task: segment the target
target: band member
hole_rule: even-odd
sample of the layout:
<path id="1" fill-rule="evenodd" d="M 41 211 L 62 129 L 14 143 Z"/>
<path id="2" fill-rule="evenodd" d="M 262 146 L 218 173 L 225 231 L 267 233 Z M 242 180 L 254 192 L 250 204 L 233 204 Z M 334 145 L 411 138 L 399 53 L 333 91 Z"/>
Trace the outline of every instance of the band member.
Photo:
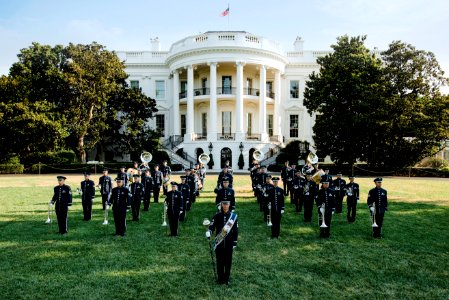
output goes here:
<path id="1" fill-rule="evenodd" d="M 281 178 L 283 182 L 283 188 L 285 192 L 285 196 L 287 196 L 289 193 L 289 191 L 287 183 L 287 174 L 289 169 L 290 169 L 289 165 L 289 161 L 287 160 L 286 160 L 283 167 L 282 166 L 281 173 Z"/>
<path id="2" fill-rule="evenodd" d="M 127 167 L 124 166 L 120 167 L 120 170 L 117 175 L 117 178 L 121 178 L 124 182 L 124 186 L 127 187 L 128 185 L 128 176 L 125 170 L 126 168 Z"/>
<path id="3" fill-rule="evenodd" d="M 171 170 L 170 166 L 167 165 L 167 160 L 164 160 L 162 164 L 161 169 L 163 180 L 163 195 L 167 195 L 166 194 L 168 190 L 168 183 L 170 180 Z"/>
<path id="4" fill-rule="evenodd" d="M 65 184 L 66 176 L 57 176 L 58 185 L 54 187 L 54 193 L 51 202 L 52 205 L 55 204 L 55 211 L 57 218 L 59 230 L 59 233 L 63 235 L 68 233 L 68 210 L 70 206 L 71 208 L 72 202 L 72 194 L 70 186 Z"/>
<path id="5" fill-rule="evenodd" d="M 325 238 L 330 238 L 330 232 L 332 216 L 335 210 L 335 194 L 333 190 L 329 186 L 329 181 L 326 180 L 321 182 L 322 185 L 320 190 L 318 191 L 318 195 L 316 200 L 316 204 L 318 208 L 319 218 L 319 225 L 321 226 L 323 222 L 322 216 L 324 215 L 324 222 L 327 227 L 320 227 L 320 237 Z"/>
<path id="6" fill-rule="evenodd" d="M 183 201 L 182 206 L 182 207 L 186 209 L 180 214 L 179 220 L 183 222 L 184 221 L 185 221 L 187 207 L 189 207 L 189 211 L 190 209 L 190 188 L 188 184 L 186 182 L 186 176 L 180 176 L 182 182 L 181 185 L 178 185 L 178 190 L 181 192 Z"/>
<path id="7" fill-rule="evenodd" d="M 163 181 L 163 176 L 161 171 L 159 171 L 159 165 L 156 164 L 154 167 L 154 170 L 152 175 L 153 179 L 153 189 L 154 199 L 154 203 L 158 203 L 159 201 L 159 197 L 160 189 L 162 185 Z"/>
<path id="8" fill-rule="evenodd" d="M 312 179 L 312 175 L 311 171 L 306 173 L 306 178 L 302 186 L 302 193 L 301 200 L 304 204 L 304 222 L 311 222 L 312 218 L 313 209 L 313 205 L 318 192 L 318 187 L 316 183 Z"/>
<path id="9" fill-rule="evenodd" d="M 254 161 L 253 166 L 254 167 L 250 168 L 250 172 L 251 184 L 254 192 L 254 196 L 256 196 L 255 183 L 256 179 L 256 175 L 258 171 L 259 165 L 257 161 L 255 159 Z"/>
<path id="10" fill-rule="evenodd" d="M 272 181 L 274 186 L 271 190 L 269 195 L 271 206 L 271 220 L 272 224 L 271 229 L 272 233 L 271 238 L 278 238 L 280 234 L 280 230 L 281 218 L 285 208 L 284 205 L 285 200 L 284 191 L 282 188 L 278 187 L 279 177 L 272 177 Z"/>
<path id="11" fill-rule="evenodd" d="M 268 204 L 270 203 L 270 199 L 269 196 L 271 192 L 271 191 L 274 187 L 274 186 L 271 180 L 272 176 L 269 174 L 268 173 L 265 179 L 266 180 L 261 189 L 262 191 L 262 202 L 264 214 L 264 222 L 267 222 L 267 217 L 269 213 L 269 208 Z"/>
<path id="12" fill-rule="evenodd" d="M 98 186 L 100 186 L 100 191 L 102 198 L 102 209 L 105 210 L 106 203 L 108 200 L 112 191 L 112 179 L 108 174 L 108 169 L 104 169 L 103 171 L 103 175 L 99 178 L 99 182 Z"/>
<path id="13" fill-rule="evenodd" d="M 206 169 L 204 165 L 205 164 L 200 163 L 199 166 L 198 173 L 201 184 L 201 191 L 204 187 L 204 182 L 206 175 Z"/>
<path id="14" fill-rule="evenodd" d="M 226 160 L 225 165 L 225 167 L 229 168 L 228 169 L 228 173 L 231 175 L 233 175 L 233 170 L 231 164 L 229 160 Z"/>
<path id="15" fill-rule="evenodd" d="M 117 186 L 113 188 L 110 200 L 108 202 L 107 210 L 112 203 L 112 209 L 114 218 L 115 228 L 115 235 L 125 236 L 126 230 L 126 211 L 130 208 L 129 195 L 129 189 L 124 186 L 124 179 L 118 177 L 115 179 Z"/>
<path id="16" fill-rule="evenodd" d="M 144 190 L 145 194 L 144 199 L 144 211 L 149 211 L 151 196 L 152 198 L 153 186 L 153 177 L 151 177 L 151 173 L 149 169 L 145 169 L 145 173 L 143 177 L 142 178 L 142 183 L 144 186 Z"/>
<path id="17" fill-rule="evenodd" d="M 352 175 L 350 176 L 349 177 L 349 183 L 346 185 L 345 190 L 347 196 L 346 200 L 347 204 L 347 219 L 349 223 L 355 222 L 356 212 L 357 203 L 359 200 L 359 184 L 355 183 L 354 180 L 354 176 Z"/>
<path id="18" fill-rule="evenodd" d="M 332 188 L 332 182 L 333 180 L 331 175 L 329 175 L 329 168 L 327 167 L 324 168 L 324 173 L 321 177 L 320 183 L 324 182 L 322 181 L 327 181 L 329 183 L 329 187 Z"/>
<path id="19" fill-rule="evenodd" d="M 192 204 L 196 202 L 197 191 L 198 187 L 198 183 L 197 178 L 195 174 L 195 170 L 192 168 L 185 172 L 187 176 L 186 181 L 189 186 L 190 191 L 189 202 L 190 200 L 190 205 Z M 189 208 L 190 211 L 191 205 Z"/>
<path id="20" fill-rule="evenodd" d="M 232 263 L 232 259 L 233 249 L 237 246 L 238 234 L 238 219 L 237 214 L 229 210 L 230 202 L 228 201 L 221 201 L 221 211 L 215 214 L 209 226 L 209 230 L 206 232 L 206 236 L 209 240 L 212 232 L 216 231 L 216 236 L 214 242 L 214 247 L 216 255 L 217 265 L 218 284 L 229 284 L 230 274 Z"/>
<path id="21" fill-rule="evenodd" d="M 141 203 L 144 199 L 145 197 L 145 193 L 144 186 L 140 181 L 140 175 L 136 174 L 133 175 L 134 182 L 130 185 L 131 201 L 132 215 L 133 221 L 139 221 L 140 219 L 140 209 Z"/>
<path id="22" fill-rule="evenodd" d="M 95 197 L 95 185 L 94 181 L 90 180 L 90 173 L 88 172 L 84 172 L 84 176 L 85 180 L 81 182 L 82 200 L 82 204 L 83 210 L 84 220 L 87 221 L 91 220 L 92 216 L 92 204 Z"/>
<path id="23" fill-rule="evenodd" d="M 170 236 L 178 236 L 178 231 L 179 217 L 183 212 L 183 208 L 182 203 L 183 205 L 182 193 L 177 190 L 177 182 L 171 182 L 171 191 L 167 192 L 165 201 L 167 205 L 167 215 L 169 220 L 170 232 Z"/>
<path id="24" fill-rule="evenodd" d="M 342 179 L 342 174 L 343 173 L 339 172 L 337 173 L 337 177 L 336 179 L 332 181 L 332 188 L 334 189 L 336 200 L 336 208 L 335 213 L 342 213 L 343 199 L 345 195 L 346 180 Z"/>
<path id="25" fill-rule="evenodd" d="M 260 167 L 261 172 L 257 174 L 256 182 L 257 196 L 257 201 L 259 204 L 259 209 L 260 211 L 264 211 L 263 200 L 263 192 L 262 187 L 266 182 L 266 178 L 268 175 L 266 166 L 263 165 L 261 166 Z"/>
<path id="26" fill-rule="evenodd" d="M 368 196 L 367 203 L 370 209 L 371 214 L 377 225 L 377 227 L 373 226 L 373 238 L 382 238 L 382 230 L 384 215 L 387 210 L 388 210 L 387 191 L 382 188 L 382 178 L 376 178 L 374 180 L 376 187 L 370 190 Z"/>
<path id="27" fill-rule="evenodd" d="M 233 211 L 235 210 L 235 193 L 233 189 L 229 187 L 229 181 L 225 178 L 222 183 L 223 184 L 223 188 L 217 191 L 216 201 L 217 209 L 219 209 L 222 201 L 229 201 L 230 203 L 230 210 Z"/>
<path id="28" fill-rule="evenodd" d="M 290 191 L 292 191 L 293 181 L 295 177 L 296 171 L 296 166 L 295 164 L 291 164 L 291 168 L 287 171 L 287 188 L 289 189 L 290 193 L 290 202 L 291 204 L 295 204 L 294 199 L 294 193 Z"/>
<path id="29" fill-rule="evenodd" d="M 304 183 L 305 185 L 305 180 L 306 179 L 301 176 L 301 171 L 296 169 L 296 173 L 291 185 L 292 189 L 290 192 L 292 193 L 293 197 L 293 202 L 295 205 L 296 212 L 300 212 L 302 211 L 303 203 L 303 196 L 302 198 L 303 192 L 302 194 Z"/>
<path id="30" fill-rule="evenodd" d="M 223 169 L 220 173 L 218 177 L 217 184 L 217 185 L 221 183 L 225 176 L 229 181 L 229 187 L 233 188 L 233 176 L 229 171 L 229 166 L 227 165 L 225 165 Z"/>
<path id="31" fill-rule="evenodd" d="M 258 195 L 259 190 L 257 186 L 258 182 L 258 179 L 259 175 L 262 171 L 261 166 L 257 164 L 255 167 L 254 171 L 253 169 L 252 180 L 252 185 L 254 193 L 254 196 L 257 197 Z"/>

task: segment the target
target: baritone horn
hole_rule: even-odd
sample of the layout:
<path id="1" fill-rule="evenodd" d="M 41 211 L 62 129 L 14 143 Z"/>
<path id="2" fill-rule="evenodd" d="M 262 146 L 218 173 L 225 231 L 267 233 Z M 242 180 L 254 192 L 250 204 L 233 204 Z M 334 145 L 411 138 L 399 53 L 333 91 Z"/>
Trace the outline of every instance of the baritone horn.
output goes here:
<path id="1" fill-rule="evenodd" d="M 140 158 L 143 163 L 149 163 L 152 159 L 152 154 L 146 151 L 143 151 L 140 157 Z"/>
<path id="2" fill-rule="evenodd" d="M 200 154 L 198 157 L 198 161 L 203 164 L 205 165 L 206 164 L 210 161 L 210 156 L 208 154 L 204 153 Z"/>
<path id="3" fill-rule="evenodd" d="M 262 159 L 263 161 L 264 156 L 263 152 L 262 152 L 259 150 L 255 150 L 253 153 L 253 158 L 260 162 Z"/>
<path id="4" fill-rule="evenodd" d="M 311 152 L 310 152 L 307 157 L 307 162 L 310 162 L 313 166 L 313 164 L 317 164 L 319 159 L 317 155 L 315 153 Z"/>

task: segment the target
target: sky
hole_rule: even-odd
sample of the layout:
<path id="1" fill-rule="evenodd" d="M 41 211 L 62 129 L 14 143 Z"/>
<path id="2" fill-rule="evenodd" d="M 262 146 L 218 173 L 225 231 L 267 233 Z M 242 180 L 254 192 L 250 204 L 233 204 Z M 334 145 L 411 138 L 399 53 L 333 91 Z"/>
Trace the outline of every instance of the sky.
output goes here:
<path id="1" fill-rule="evenodd" d="M 330 50 L 330 45 L 335 43 L 337 37 L 346 34 L 350 36 L 367 35 L 366 46 L 371 49 L 375 47 L 381 50 L 386 49 L 392 41 L 399 40 L 409 43 L 419 49 L 433 52 L 448 77 L 449 73 L 449 1 L 445 0 L 270 0 L 145 0 L 120 0 L 21 0 L 17 1 L 0 0 L 0 75 L 6 75 L 21 49 L 29 47 L 32 42 L 51 45 L 74 43 L 86 44 L 95 41 L 105 46 L 110 50 L 121 50 L 138 51 L 151 50 L 150 38 L 158 37 L 161 43 L 162 50 L 169 50 L 171 44 L 188 36 L 208 31 L 221 30 L 232 30 L 247 31 L 279 42 L 285 51 L 292 51 L 294 41 L 298 35 L 305 41 L 303 50 Z M 219 15 L 229 6 L 230 10 L 229 18 Z"/>

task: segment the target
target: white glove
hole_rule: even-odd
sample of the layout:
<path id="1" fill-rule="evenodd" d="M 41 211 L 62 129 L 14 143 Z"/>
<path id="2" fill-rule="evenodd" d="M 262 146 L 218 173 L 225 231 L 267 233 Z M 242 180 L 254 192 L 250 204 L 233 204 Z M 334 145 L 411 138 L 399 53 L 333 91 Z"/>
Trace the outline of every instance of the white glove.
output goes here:
<path id="1" fill-rule="evenodd" d="M 68 206 L 68 210 L 71 210 L 71 206 Z"/>
<path id="2" fill-rule="evenodd" d="M 370 207 L 370 210 L 373 214 L 374 210 L 374 207 Z"/>
<path id="3" fill-rule="evenodd" d="M 332 211 L 332 216 L 335 212 L 336 211 Z"/>
<path id="4" fill-rule="evenodd" d="M 182 209 L 179 213 L 180 214 L 184 213 L 183 212 Z"/>
<path id="5" fill-rule="evenodd" d="M 110 206 L 111 205 L 106 205 L 106 210 L 109 210 Z"/>
<path id="6" fill-rule="evenodd" d="M 281 214 L 284 214 L 285 211 L 283 210 L 281 210 Z"/>
<path id="7" fill-rule="evenodd" d="M 320 213 L 323 214 L 325 210 L 323 207 L 320 207 Z"/>
<path id="8" fill-rule="evenodd" d="M 205 234 L 206 238 L 210 239 L 209 238 L 211 237 L 211 233 L 209 229 L 208 232 L 207 230 Z"/>

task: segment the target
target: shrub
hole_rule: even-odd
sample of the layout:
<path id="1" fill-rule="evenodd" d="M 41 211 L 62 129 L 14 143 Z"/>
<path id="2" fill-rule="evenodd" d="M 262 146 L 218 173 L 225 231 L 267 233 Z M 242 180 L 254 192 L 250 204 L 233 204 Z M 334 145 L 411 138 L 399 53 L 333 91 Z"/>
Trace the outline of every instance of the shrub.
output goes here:
<path id="1" fill-rule="evenodd" d="M 28 155 L 22 158 L 21 162 L 28 165 L 31 164 L 43 163 L 44 164 L 70 164 L 76 162 L 76 154 L 71 150 L 60 150 L 62 151 L 50 152 L 36 152 Z"/>
<path id="2" fill-rule="evenodd" d="M 449 167 L 449 163 L 446 160 L 438 158 L 432 157 L 428 158 L 423 159 L 420 163 L 419 163 L 415 166 L 420 167 L 430 168 L 441 169 L 447 167 Z"/>
<path id="3" fill-rule="evenodd" d="M 239 156 L 238 162 L 238 166 L 240 170 L 242 170 L 244 166 L 244 158 L 242 152 Z"/>
<path id="4" fill-rule="evenodd" d="M 22 174 L 24 170 L 24 165 L 20 164 L 13 164 L 9 163 L 11 164 L 0 164 L 0 174 Z"/>

